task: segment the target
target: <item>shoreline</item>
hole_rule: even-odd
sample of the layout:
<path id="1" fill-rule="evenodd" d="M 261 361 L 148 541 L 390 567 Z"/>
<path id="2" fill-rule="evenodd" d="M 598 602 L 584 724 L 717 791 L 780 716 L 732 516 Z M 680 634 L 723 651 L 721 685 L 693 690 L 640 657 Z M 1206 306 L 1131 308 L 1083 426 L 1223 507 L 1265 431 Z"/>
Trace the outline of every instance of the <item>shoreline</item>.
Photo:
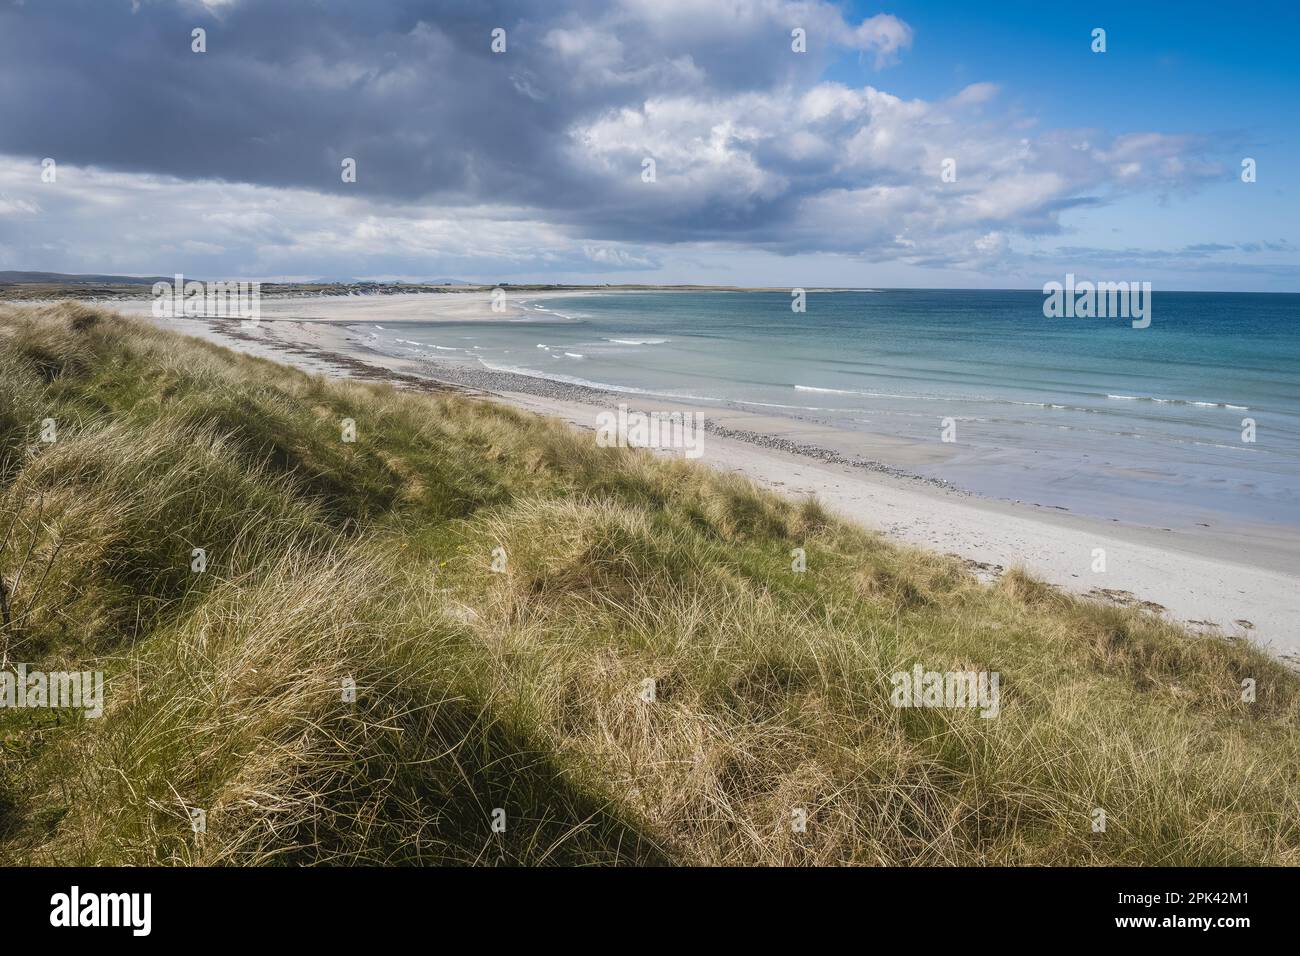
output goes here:
<path id="1" fill-rule="evenodd" d="M 1075 594 L 1119 605 L 1144 607 L 1199 632 L 1252 641 L 1292 664 L 1300 664 L 1300 590 L 1296 586 L 1296 550 L 1287 534 L 1265 541 L 1250 529 L 1221 529 L 1205 534 L 1147 527 L 1032 504 L 978 496 L 941 480 L 908 473 L 907 461 L 936 454 L 933 448 L 915 449 L 895 438 L 854 435 L 857 455 L 836 446 L 830 429 L 800 428 L 798 421 L 682 402 L 680 409 L 705 411 L 707 440 L 703 465 L 743 474 L 762 486 L 788 496 L 816 495 L 833 512 L 897 541 L 954 556 L 986 581 L 1017 565 L 1046 582 Z M 631 409 L 645 397 L 514 373 L 386 356 L 350 339 L 348 327 L 375 321 L 373 317 L 312 318 L 264 317 L 255 330 L 241 330 L 233 320 L 167 320 L 166 328 L 315 373 L 389 382 L 404 388 L 451 389 L 564 420 L 574 427 L 595 430 L 595 410 L 626 402 Z M 464 292 L 454 297 L 461 318 L 492 318 L 486 294 Z M 1092 571 L 1095 549 L 1106 552 L 1106 572 Z M 442 307 L 434 319 L 425 311 L 405 321 L 446 321 Z M 387 314 L 378 321 L 396 323 L 404 319 Z M 656 402 L 657 410 L 673 410 L 670 403 Z"/>

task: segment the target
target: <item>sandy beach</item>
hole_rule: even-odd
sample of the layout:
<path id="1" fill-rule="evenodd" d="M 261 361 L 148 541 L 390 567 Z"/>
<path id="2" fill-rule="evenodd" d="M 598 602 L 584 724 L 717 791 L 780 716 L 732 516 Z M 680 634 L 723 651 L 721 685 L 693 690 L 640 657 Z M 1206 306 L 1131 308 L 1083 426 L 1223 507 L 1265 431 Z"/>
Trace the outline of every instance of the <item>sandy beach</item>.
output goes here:
<path id="1" fill-rule="evenodd" d="M 762 485 L 791 496 L 814 495 L 835 512 L 898 540 L 962 558 L 980 577 L 991 578 L 1017 565 L 1057 587 L 1102 601 L 1140 606 L 1197 630 L 1255 642 L 1284 659 L 1300 663 L 1300 539 L 1284 527 L 1161 528 L 1068 513 L 1032 503 L 987 499 L 909 473 L 909 467 L 944 460 L 945 446 L 816 426 L 787 418 L 725 408 L 704 408 L 708 423 L 701 462 L 713 468 L 742 473 Z M 367 323 L 395 326 L 405 322 L 500 320 L 487 293 L 337 297 L 262 301 L 262 319 L 251 329 L 227 320 L 156 320 L 171 328 L 244 352 L 323 374 L 398 380 L 407 386 L 422 379 L 441 382 L 537 413 L 558 416 L 578 428 L 595 429 L 597 412 L 624 402 L 635 409 L 645 398 L 460 364 L 420 362 L 379 354 L 349 327 Z M 148 300 L 114 303 L 123 313 L 149 316 Z M 701 405 L 656 401 L 654 411 L 701 411 Z M 1105 571 L 1093 570 L 1104 551 Z M 530 293 L 529 301 L 544 300 L 546 293 Z"/>

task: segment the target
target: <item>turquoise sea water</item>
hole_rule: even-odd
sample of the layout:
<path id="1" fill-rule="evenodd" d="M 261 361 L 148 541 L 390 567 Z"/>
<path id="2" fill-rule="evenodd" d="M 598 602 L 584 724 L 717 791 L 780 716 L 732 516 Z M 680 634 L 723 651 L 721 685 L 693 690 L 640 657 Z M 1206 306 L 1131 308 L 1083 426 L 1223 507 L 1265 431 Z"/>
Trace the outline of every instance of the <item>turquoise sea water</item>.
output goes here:
<path id="1" fill-rule="evenodd" d="M 1300 526 L 1300 295 L 1155 292 L 1150 328 L 1134 329 L 1126 319 L 1044 318 L 1042 293 L 1034 291 L 888 290 L 873 292 L 809 293 L 806 313 L 793 313 L 785 293 L 666 293 L 587 295 L 539 301 L 517 299 L 500 322 L 411 324 L 371 334 L 383 351 L 463 362 L 636 393 L 709 401 L 921 441 L 939 442 L 944 417 L 956 421 L 955 457 L 922 471 L 979 493 L 1161 525 L 1185 525 L 1212 515 L 1240 522 Z M 1244 419 L 1254 420 L 1256 442 L 1243 442 Z"/>

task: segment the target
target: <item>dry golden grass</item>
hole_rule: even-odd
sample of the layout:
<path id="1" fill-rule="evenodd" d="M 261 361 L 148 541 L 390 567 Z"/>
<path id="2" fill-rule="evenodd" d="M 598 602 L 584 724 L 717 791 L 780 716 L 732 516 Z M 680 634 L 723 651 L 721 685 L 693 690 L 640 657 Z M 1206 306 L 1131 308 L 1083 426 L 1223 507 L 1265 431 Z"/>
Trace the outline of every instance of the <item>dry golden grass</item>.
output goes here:
<path id="1" fill-rule="evenodd" d="M 1080 602 L 1014 571 L 985 587 L 949 559 L 902 547 L 724 474 L 596 445 L 588 434 L 487 402 L 309 377 L 77 305 L 36 310 L 0 306 L 0 575 L 10 612 L 0 637 L 4 661 L 107 672 L 107 712 L 96 720 L 51 710 L 0 710 L 0 860 L 10 863 L 795 864 L 1294 864 L 1300 861 L 1300 681 L 1247 644 L 1189 634 L 1141 612 Z M 928 670 L 990 670 L 1001 674 L 1001 713 L 892 707 L 889 675 L 920 663 Z M 791 573 L 792 548 L 807 549 L 808 572 Z M 191 572 L 192 548 L 207 550 L 208 571 Z M 341 419 L 357 422 L 357 442 L 340 441 Z M 57 422 L 58 442 L 39 441 L 45 419 Z M 1241 701 L 1242 679 L 1257 681 L 1257 701 Z M 1091 832 L 1094 807 L 1107 812 L 1106 832 Z M 206 812 L 206 832 L 193 832 L 191 810 Z"/>

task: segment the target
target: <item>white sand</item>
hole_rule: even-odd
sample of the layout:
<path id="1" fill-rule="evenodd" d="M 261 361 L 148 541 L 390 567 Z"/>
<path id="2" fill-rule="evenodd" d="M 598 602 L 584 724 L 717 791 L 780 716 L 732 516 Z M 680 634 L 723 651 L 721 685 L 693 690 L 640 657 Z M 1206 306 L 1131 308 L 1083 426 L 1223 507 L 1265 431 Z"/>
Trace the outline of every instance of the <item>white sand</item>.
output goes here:
<path id="1" fill-rule="evenodd" d="M 901 541 L 960 556 L 986 577 L 1019 565 L 1041 579 L 1078 594 L 1109 590 L 1109 600 L 1147 602 L 1169 618 L 1197 628 L 1218 627 L 1226 634 L 1253 640 L 1287 660 L 1300 661 L 1300 539 L 1288 529 L 1217 529 L 1194 532 L 1139 527 L 1026 505 L 958 494 L 927 484 L 707 434 L 702 462 L 713 467 L 745 474 L 760 484 L 792 496 L 815 495 L 833 511 Z M 342 324 L 383 324 L 436 320 L 494 318 L 487 293 L 262 301 L 263 321 L 253 333 L 255 341 L 229 339 L 200 321 L 168 321 L 166 326 L 312 371 L 339 374 L 319 357 L 282 351 L 283 344 L 295 344 L 359 358 L 371 365 L 410 371 L 411 364 L 367 352 L 349 341 Z M 503 392 L 498 399 L 532 411 L 559 416 L 580 427 L 593 428 L 597 409 L 591 405 Z M 858 453 L 894 462 L 933 460 L 935 447 L 904 447 L 896 439 L 851 435 Z M 765 420 L 726 409 L 707 413 L 730 427 L 761 431 L 784 428 L 787 437 L 801 428 L 799 422 Z M 836 437 L 807 429 L 798 439 L 832 449 Z M 1095 548 L 1105 550 L 1106 571 L 1093 572 Z M 148 314 L 148 302 L 125 304 L 121 311 Z"/>

